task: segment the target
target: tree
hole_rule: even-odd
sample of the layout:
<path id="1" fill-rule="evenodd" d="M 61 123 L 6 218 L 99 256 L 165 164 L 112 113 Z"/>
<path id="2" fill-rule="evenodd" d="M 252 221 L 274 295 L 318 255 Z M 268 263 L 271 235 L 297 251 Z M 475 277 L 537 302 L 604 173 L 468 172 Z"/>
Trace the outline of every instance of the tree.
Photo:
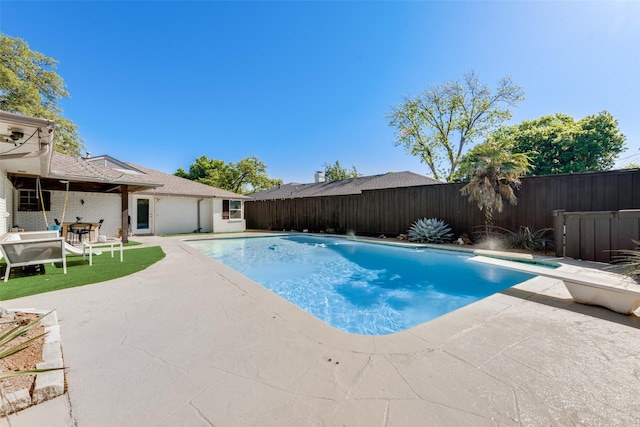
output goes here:
<path id="1" fill-rule="evenodd" d="M 493 221 L 493 212 L 503 212 L 504 201 L 516 206 L 518 200 L 514 191 L 520 187 L 520 176 L 526 174 L 531 166 L 529 156 L 524 153 L 512 153 L 510 149 L 510 142 L 507 138 L 498 139 L 494 138 L 485 143 L 477 146 L 464 157 L 471 173 L 471 179 L 461 190 L 462 196 L 468 196 L 470 202 L 475 202 L 480 210 L 484 211 L 486 231 L 488 235 L 489 228 Z"/>
<path id="2" fill-rule="evenodd" d="M 57 61 L 38 52 L 30 50 L 29 46 L 24 40 L 0 34 L 0 110 L 51 120 L 56 123 L 56 130 L 54 134 L 54 149 L 65 154 L 80 155 L 84 146 L 77 132 L 77 126 L 70 120 L 62 116 L 62 110 L 59 104 L 60 99 L 70 96 L 62 79 L 55 71 Z"/>
<path id="3" fill-rule="evenodd" d="M 237 193 L 246 194 L 275 187 L 283 183 L 282 179 L 276 179 L 268 178 L 266 171 L 266 165 L 255 156 L 248 157 L 241 160 L 236 164 L 232 162 L 226 163 L 222 160 L 210 159 L 203 155 L 195 160 L 186 173 L 181 167 L 176 171 L 175 175 L 205 184 Z"/>
<path id="4" fill-rule="evenodd" d="M 209 178 L 209 174 L 218 172 L 225 169 L 226 165 L 224 161 L 215 159 L 210 159 L 203 155 L 195 160 L 190 166 L 188 172 L 186 172 L 180 167 L 175 174 L 177 176 L 195 181 L 200 182 Z"/>
<path id="5" fill-rule="evenodd" d="M 358 171 L 354 165 L 351 170 L 347 170 L 343 168 L 337 160 L 334 164 L 330 164 L 326 163 L 324 165 L 325 180 L 328 182 L 348 179 L 353 178 L 357 178 L 362 176 Z"/>
<path id="6" fill-rule="evenodd" d="M 530 152 L 533 167 L 536 174 L 541 175 L 609 170 L 613 167 L 617 157 L 625 148 L 625 137 L 618 128 L 618 123 L 609 112 L 604 111 L 598 114 L 585 117 L 576 122 L 573 117 L 563 114 L 548 115 L 535 120 L 525 121 L 517 125 L 500 128 L 497 133 L 512 140 L 512 148 L 514 152 Z"/>
<path id="7" fill-rule="evenodd" d="M 464 149 L 476 140 L 485 138 L 487 133 L 511 117 L 511 111 L 506 107 L 514 107 L 525 97 L 521 87 L 514 84 L 508 76 L 501 79 L 495 92 L 480 82 L 474 71 L 465 74 L 461 82 L 457 81 L 433 85 L 416 98 L 405 98 L 404 102 L 396 106 L 388 116 L 390 126 L 396 127 L 395 145 L 402 145 L 408 153 L 419 157 L 429 168 L 434 178 L 452 181 Z"/>

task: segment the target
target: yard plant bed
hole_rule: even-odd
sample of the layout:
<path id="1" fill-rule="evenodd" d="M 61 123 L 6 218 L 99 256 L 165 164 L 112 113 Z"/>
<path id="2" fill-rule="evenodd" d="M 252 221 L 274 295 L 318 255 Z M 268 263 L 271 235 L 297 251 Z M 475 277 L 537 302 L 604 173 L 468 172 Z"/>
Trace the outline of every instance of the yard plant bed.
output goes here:
<path id="1" fill-rule="evenodd" d="M 48 311 L 29 309 L 22 311 L 6 310 L 0 307 L 0 330 L 2 338 L 0 361 L 0 374 L 4 377 L 0 381 L 1 391 L 0 416 L 5 416 L 62 395 L 66 390 L 60 329 L 55 311 Z M 27 377 L 26 373 L 34 374 Z"/>
<path id="2" fill-rule="evenodd" d="M 42 351 L 44 340 L 43 336 L 32 343 L 22 351 L 0 360 L 0 374 L 19 371 L 23 371 L 36 369 L 36 364 L 42 362 Z M 35 379 L 35 375 L 23 375 L 1 379 L 2 394 L 11 393 L 21 389 L 25 389 L 30 390 L 33 386 Z M 0 332 L 12 327 L 18 324 L 23 325 L 38 318 L 38 314 L 17 312 L 17 313 L 10 312 L 5 315 L 0 317 Z M 44 326 L 40 324 L 13 341 L 10 346 L 22 343 L 44 332 Z"/>

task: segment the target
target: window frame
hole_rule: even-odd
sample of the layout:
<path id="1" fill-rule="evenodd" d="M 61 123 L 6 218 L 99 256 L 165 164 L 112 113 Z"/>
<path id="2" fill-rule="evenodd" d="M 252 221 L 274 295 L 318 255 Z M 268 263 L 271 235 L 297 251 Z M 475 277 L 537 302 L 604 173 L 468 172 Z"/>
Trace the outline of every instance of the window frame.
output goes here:
<path id="1" fill-rule="evenodd" d="M 231 221 L 234 220 L 243 220 L 243 205 L 242 200 L 238 199 L 223 199 L 222 204 L 222 219 Z M 233 207 L 238 205 L 237 203 L 239 203 L 239 207 Z"/>
<path id="2" fill-rule="evenodd" d="M 37 212 L 42 210 L 42 203 L 40 202 L 38 193 L 36 190 L 20 189 L 18 192 L 18 212 Z M 45 211 L 51 211 L 51 191 L 42 191 L 42 196 L 44 204 Z"/>
<path id="3" fill-rule="evenodd" d="M 229 215 L 231 220 L 241 220 L 243 216 L 243 205 L 241 200 L 237 199 L 231 199 L 229 200 L 230 204 Z M 239 203 L 239 207 L 233 207 L 234 203 L 235 202 Z M 234 213 L 238 213 L 235 216 Z"/>

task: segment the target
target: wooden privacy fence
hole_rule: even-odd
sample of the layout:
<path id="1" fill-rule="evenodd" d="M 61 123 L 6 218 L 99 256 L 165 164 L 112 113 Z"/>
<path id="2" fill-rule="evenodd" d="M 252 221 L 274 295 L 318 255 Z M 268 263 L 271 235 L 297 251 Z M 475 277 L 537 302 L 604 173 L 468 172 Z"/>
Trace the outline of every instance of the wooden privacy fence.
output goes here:
<path id="1" fill-rule="evenodd" d="M 248 228 L 257 229 L 322 231 L 328 229 L 365 235 L 385 235 L 392 236 L 406 232 L 413 222 L 420 218 L 431 217 L 442 219 L 450 225 L 456 235 L 464 232 L 471 233 L 475 227 L 485 224 L 483 214 L 476 205 L 459 194 L 464 183 L 432 185 L 363 191 L 362 194 L 352 195 L 257 201 L 246 201 L 245 206 L 245 216 Z M 604 172 L 556 175 L 522 178 L 522 188 L 515 193 L 519 199 L 517 206 L 505 205 L 504 212 L 494 214 L 494 225 L 516 231 L 521 225 L 535 229 L 554 228 L 554 211 L 559 210 L 570 212 L 601 211 L 615 211 L 629 209 L 640 209 L 640 169 Z"/>
<path id="2" fill-rule="evenodd" d="M 605 262 L 609 262 L 617 256 L 615 251 L 623 249 L 633 249 L 637 246 L 632 241 L 640 241 L 640 210 L 601 211 L 583 212 L 566 212 L 562 210 L 554 211 L 555 221 L 554 229 L 556 245 L 556 251 L 558 255 L 578 259 Z"/>

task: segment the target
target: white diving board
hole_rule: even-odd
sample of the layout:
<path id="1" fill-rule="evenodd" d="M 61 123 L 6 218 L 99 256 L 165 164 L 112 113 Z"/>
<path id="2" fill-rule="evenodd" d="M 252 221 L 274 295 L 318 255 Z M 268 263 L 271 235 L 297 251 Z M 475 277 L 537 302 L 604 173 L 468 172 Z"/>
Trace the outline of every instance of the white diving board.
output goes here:
<path id="1" fill-rule="evenodd" d="M 594 269 L 571 266 L 563 264 L 557 268 L 547 268 L 531 264 L 481 256 L 477 256 L 470 259 L 474 261 L 494 265 L 539 276 L 562 280 L 573 298 L 577 303 L 602 306 L 619 313 L 630 314 L 640 308 L 640 285 L 631 278 L 623 275 Z"/>

